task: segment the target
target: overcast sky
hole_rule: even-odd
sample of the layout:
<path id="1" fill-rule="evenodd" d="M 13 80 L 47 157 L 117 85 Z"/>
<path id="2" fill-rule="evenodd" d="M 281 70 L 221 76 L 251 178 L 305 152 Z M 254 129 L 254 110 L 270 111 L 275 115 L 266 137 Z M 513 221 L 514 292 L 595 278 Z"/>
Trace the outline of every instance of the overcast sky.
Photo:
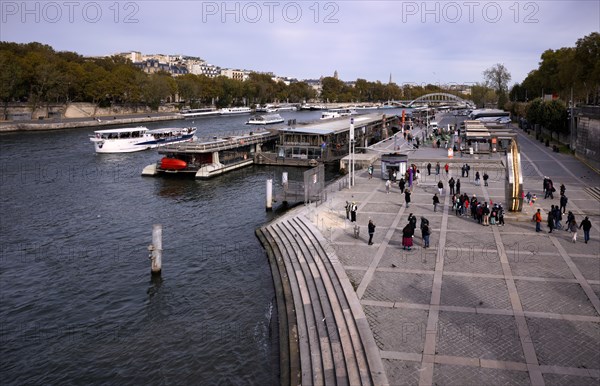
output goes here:
<path id="1" fill-rule="evenodd" d="M 512 83 L 521 82 L 531 70 L 536 69 L 543 50 L 575 45 L 576 40 L 600 29 L 600 0 L 550 1 L 322 1 L 145 1 L 74 1 L 68 0 L 28 2 L 1 0 L 0 40 L 23 43 L 35 41 L 50 45 L 56 50 L 73 51 L 83 55 L 106 55 L 127 51 L 198 56 L 217 66 L 271 72 L 278 75 L 306 79 L 332 75 L 336 69 L 343 80 L 363 79 L 387 82 L 391 74 L 395 83 L 438 84 L 481 82 L 484 69 L 502 62 L 512 74 Z"/>

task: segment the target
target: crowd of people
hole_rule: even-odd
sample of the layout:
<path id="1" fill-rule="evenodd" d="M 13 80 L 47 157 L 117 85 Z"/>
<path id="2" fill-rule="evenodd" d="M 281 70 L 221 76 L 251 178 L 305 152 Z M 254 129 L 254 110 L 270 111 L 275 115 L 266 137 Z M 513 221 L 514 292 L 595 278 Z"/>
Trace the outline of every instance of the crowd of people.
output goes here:
<path id="1" fill-rule="evenodd" d="M 474 194 L 461 193 L 461 183 L 459 178 L 450 177 L 447 181 L 451 198 L 451 209 L 457 217 L 469 217 L 483 226 L 493 225 L 500 226 L 505 226 L 505 210 L 501 204 L 490 201 L 482 200 Z M 550 233 L 556 230 L 564 230 L 571 233 L 572 242 L 576 242 L 578 229 L 583 229 L 584 235 L 584 242 L 588 243 L 590 237 L 591 223 L 588 217 L 578 223 L 572 211 L 567 211 L 568 199 L 566 195 L 566 187 L 561 183 L 560 188 L 560 197 L 558 205 L 551 205 L 546 221 Z M 390 178 L 385 183 L 386 193 L 390 193 L 392 183 L 397 181 L 400 192 L 404 197 L 406 208 L 410 208 L 413 186 L 419 183 L 420 173 L 415 165 L 410 165 L 406 173 L 397 180 L 397 173 L 390 174 Z M 417 227 L 417 218 L 410 212 L 407 223 L 402 229 L 402 246 L 404 250 L 411 250 Z M 423 248 L 429 248 L 429 237 L 431 233 L 429 222 L 425 217 L 421 217 L 421 223 L 419 227 L 423 241 Z M 439 191 L 432 196 L 433 211 L 437 212 L 442 202 L 441 198 L 444 194 L 444 182 L 440 179 L 436 185 Z M 556 190 L 551 179 L 545 176 L 543 183 L 544 198 L 553 199 Z M 434 167 L 429 162 L 426 167 L 429 176 L 434 168 L 436 175 L 440 175 L 443 169 L 449 177 L 449 170 L 448 163 L 442 167 L 438 161 Z M 355 202 L 350 203 L 346 202 L 347 218 L 355 223 L 357 206 Z M 484 186 L 488 186 L 489 177 L 487 173 L 475 171 L 474 185 L 479 186 L 480 180 L 483 176 Z M 542 213 L 539 208 L 534 214 L 532 219 L 536 224 L 536 232 L 541 232 Z M 536 202 L 537 197 L 535 193 L 528 192 L 523 198 L 525 203 L 531 206 Z M 370 218 L 368 227 L 369 237 L 369 245 L 373 245 L 372 240 L 375 230 L 375 225 Z M 468 177 L 470 167 L 467 163 L 461 167 L 461 176 Z M 372 170 L 370 166 L 369 171 L 369 179 L 372 175 Z M 563 226 L 563 217 L 567 218 Z"/>

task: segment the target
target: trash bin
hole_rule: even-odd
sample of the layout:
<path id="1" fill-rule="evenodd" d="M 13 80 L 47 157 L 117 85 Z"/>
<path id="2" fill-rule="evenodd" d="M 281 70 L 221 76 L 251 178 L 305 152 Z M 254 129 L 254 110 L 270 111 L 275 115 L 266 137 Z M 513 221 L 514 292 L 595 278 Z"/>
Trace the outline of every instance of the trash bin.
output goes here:
<path id="1" fill-rule="evenodd" d="M 357 225 L 355 225 L 354 228 L 354 236 L 357 240 L 359 237 L 360 231 L 360 227 Z"/>

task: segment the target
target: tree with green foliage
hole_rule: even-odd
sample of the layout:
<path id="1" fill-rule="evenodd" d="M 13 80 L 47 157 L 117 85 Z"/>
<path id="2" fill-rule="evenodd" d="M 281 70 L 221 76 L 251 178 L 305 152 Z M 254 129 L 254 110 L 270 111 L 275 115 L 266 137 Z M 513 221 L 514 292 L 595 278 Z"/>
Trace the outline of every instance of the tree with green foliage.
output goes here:
<path id="1" fill-rule="evenodd" d="M 507 69 L 503 64 L 499 63 L 485 70 L 483 73 L 486 84 L 494 90 L 496 94 L 497 98 L 497 104 L 498 108 L 502 109 L 508 100 L 507 94 L 508 88 L 508 83 L 511 79 L 511 75 Z"/>

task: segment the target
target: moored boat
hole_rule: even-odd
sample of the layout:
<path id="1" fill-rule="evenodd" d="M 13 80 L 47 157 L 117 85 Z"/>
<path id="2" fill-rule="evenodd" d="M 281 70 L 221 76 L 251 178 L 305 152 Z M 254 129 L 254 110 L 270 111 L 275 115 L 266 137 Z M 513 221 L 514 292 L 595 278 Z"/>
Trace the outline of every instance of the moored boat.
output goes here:
<path id="1" fill-rule="evenodd" d="M 196 117 L 213 115 L 217 115 L 220 113 L 218 109 L 212 108 L 200 108 L 196 109 L 193 109 L 181 110 L 179 114 L 186 118 L 192 118 Z"/>
<path id="2" fill-rule="evenodd" d="M 245 123 L 247 124 L 256 125 L 264 125 L 280 123 L 284 122 L 284 119 L 278 114 L 271 114 L 267 115 L 258 115 L 253 117 L 249 120 Z"/>
<path id="3" fill-rule="evenodd" d="M 320 120 L 321 118 L 321 120 L 337 118 L 345 116 L 348 116 L 357 114 L 356 110 L 354 109 L 349 108 L 345 109 L 331 109 L 322 113 Z"/>
<path id="4" fill-rule="evenodd" d="M 196 131 L 196 127 L 178 128 L 166 128 L 149 130 L 145 127 L 136 127 L 132 128 L 123 128 L 100 130 L 94 131 L 94 136 L 89 139 L 94 145 L 96 153 L 125 153 L 141 151 L 159 147 L 167 144 L 183 142 L 192 140 Z"/>
<path id="5" fill-rule="evenodd" d="M 222 115 L 241 114 L 250 113 L 253 111 L 248 107 L 233 107 L 229 108 L 223 108 L 218 112 Z"/>

